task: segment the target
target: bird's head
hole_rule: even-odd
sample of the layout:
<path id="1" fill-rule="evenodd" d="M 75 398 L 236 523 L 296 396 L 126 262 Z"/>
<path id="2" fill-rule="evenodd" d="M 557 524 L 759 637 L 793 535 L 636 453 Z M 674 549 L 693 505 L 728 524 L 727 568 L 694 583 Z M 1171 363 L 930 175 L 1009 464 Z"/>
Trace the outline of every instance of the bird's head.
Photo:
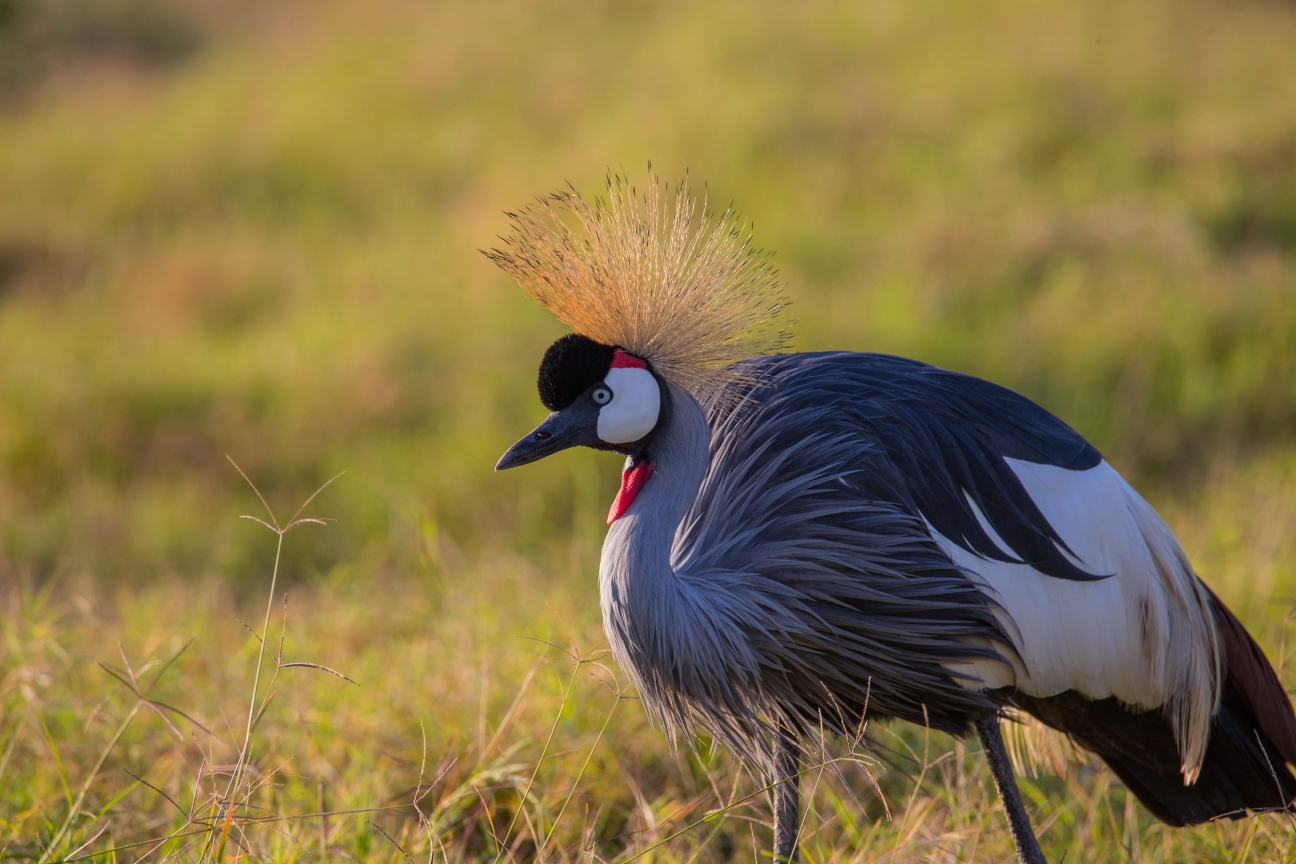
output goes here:
<path id="1" fill-rule="evenodd" d="M 649 172 L 649 183 L 639 193 L 625 176 L 608 176 L 606 199 L 588 201 L 572 190 L 551 195 L 509 215 L 514 228 L 502 247 L 485 252 L 539 302 L 575 332 L 558 340 L 546 352 L 538 377 L 541 401 L 554 413 L 501 457 L 496 470 L 520 466 L 577 445 L 618 452 L 631 458 L 609 520 L 619 517 L 653 469 L 652 446 L 670 422 L 673 398 L 722 401 L 729 385 L 746 380 L 740 361 L 780 349 L 788 335 L 774 320 L 785 304 L 768 255 L 752 248 L 746 223 L 730 209 L 714 217 L 684 182 L 669 187 Z"/>
<path id="2" fill-rule="evenodd" d="M 664 412 L 664 388 L 646 361 L 614 346 L 605 345 L 578 334 L 568 334 L 550 345 L 540 365 L 538 388 L 542 403 L 553 412 L 533 431 L 513 445 L 498 462 L 496 470 L 525 465 L 570 447 L 584 446 L 617 452 L 634 458 L 641 457 L 646 440 L 657 427 Z"/>

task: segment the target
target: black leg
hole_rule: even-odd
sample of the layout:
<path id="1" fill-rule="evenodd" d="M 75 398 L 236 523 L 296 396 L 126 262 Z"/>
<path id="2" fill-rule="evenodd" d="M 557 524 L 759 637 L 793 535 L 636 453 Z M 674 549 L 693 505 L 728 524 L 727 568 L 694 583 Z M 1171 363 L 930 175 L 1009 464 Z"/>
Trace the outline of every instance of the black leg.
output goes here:
<path id="1" fill-rule="evenodd" d="M 1047 864 L 1029 821 L 1014 776 L 1012 767 L 1001 738 L 998 717 L 994 714 L 988 714 L 976 720 L 976 727 L 991 768 L 996 788 L 1007 812 L 1012 833 L 1020 864 Z"/>
<path id="2" fill-rule="evenodd" d="M 774 800 L 774 864 L 791 864 L 796 861 L 799 823 L 799 783 L 800 759 L 795 741 L 789 733 L 782 731 L 777 736 L 775 744 L 775 776 L 772 781 L 777 783 L 773 790 Z"/>

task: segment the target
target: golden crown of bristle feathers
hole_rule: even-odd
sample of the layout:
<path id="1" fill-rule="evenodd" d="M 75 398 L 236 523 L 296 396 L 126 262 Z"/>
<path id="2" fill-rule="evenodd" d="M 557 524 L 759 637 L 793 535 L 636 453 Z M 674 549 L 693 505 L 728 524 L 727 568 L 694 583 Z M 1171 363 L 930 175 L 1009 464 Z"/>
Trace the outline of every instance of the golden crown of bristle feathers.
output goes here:
<path id="1" fill-rule="evenodd" d="M 509 216 L 513 230 L 503 241 L 505 247 L 484 253 L 518 282 L 529 294 L 575 332 L 647 360 L 660 375 L 700 396 L 743 376 L 732 368 L 738 361 L 780 350 L 790 334 L 776 326 L 775 317 L 788 303 L 780 293 L 769 255 L 752 248 L 749 227 L 730 208 L 714 219 L 685 180 L 671 187 L 651 175 L 642 196 L 622 174 L 607 177 L 607 199 L 588 202 L 574 190 L 552 194 Z"/>

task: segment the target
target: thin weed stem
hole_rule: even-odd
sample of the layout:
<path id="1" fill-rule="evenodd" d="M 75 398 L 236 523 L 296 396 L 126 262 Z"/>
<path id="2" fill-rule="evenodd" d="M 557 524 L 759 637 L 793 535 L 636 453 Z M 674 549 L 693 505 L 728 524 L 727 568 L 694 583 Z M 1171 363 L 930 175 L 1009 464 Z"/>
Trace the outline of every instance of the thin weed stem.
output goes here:
<path id="1" fill-rule="evenodd" d="M 538 773 L 545 760 L 556 733 L 569 698 L 571 690 L 580 671 L 582 661 L 578 659 L 571 677 L 564 689 L 561 701 L 540 756 L 537 760 L 527 784 L 503 838 L 505 845 L 511 836 L 518 818 L 526 804 Z M 498 864 L 502 856 L 497 856 L 494 864 Z M 506 849 L 506 845 L 500 847 Z"/>
<path id="2" fill-rule="evenodd" d="M 537 854 L 537 858 L 542 858 L 561 821 L 563 816 L 583 778 L 591 760 L 621 701 L 619 695 L 614 701 L 612 706 L 575 779 L 558 813 Z"/>
<path id="3" fill-rule="evenodd" d="M 285 535 L 301 524 L 327 524 L 330 520 L 311 517 L 301 517 L 301 513 L 330 485 L 346 472 L 339 473 L 317 488 L 294 513 L 286 524 L 281 525 L 265 498 L 256 485 L 233 459 L 227 455 L 228 460 L 257 496 L 269 517 L 269 521 L 250 515 L 240 516 L 262 525 L 277 535 L 275 552 L 263 626 L 260 634 L 252 633 L 258 640 L 258 649 L 243 741 L 221 802 L 224 811 L 220 820 L 220 840 L 215 852 L 216 861 L 221 859 L 232 828 L 236 822 L 235 811 L 240 799 L 239 791 L 245 784 L 244 776 L 250 762 L 253 732 L 273 697 L 273 692 L 268 694 L 258 708 L 261 675 L 264 664 L 270 623 L 274 606 Z M 345 675 L 327 667 L 310 663 L 282 664 L 282 638 L 279 655 L 275 659 L 275 677 L 283 666 L 305 666 L 329 672 L 350 681 Z M 210 835 L 199 860 L 204 862 L 211 848 Z M 257 790 L 249 786 L 243 799 L 249 797 Z"/>

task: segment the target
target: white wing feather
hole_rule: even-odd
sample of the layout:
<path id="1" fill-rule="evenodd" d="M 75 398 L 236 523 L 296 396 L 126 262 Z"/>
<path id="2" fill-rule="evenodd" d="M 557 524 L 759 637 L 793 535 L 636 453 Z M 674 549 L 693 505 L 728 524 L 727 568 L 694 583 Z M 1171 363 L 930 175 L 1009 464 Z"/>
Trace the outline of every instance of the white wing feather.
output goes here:
<path id="1" fill-rule="evenodd" d="M 987 560 L 932 531 L 950 558 L 978 579 L 1003 608 L 1002 620 L 1020 658 L 1006 664 L 982 660 L 958 670 L 975 674 L 986 688 L 1012 686 L 1031 696 L 1048 697 L 1071 689 L 1095 699 L 1114 697 L 1138 711 L 1165 706 L 1175 731 L 1186 784 L 1194 781 L 1205 753 L 1212 717 L 1219 703 L 1222 660 L 1209 598 L 1169 528 L 1128 483 L 1105 461 L 1084 472 L 1007 458 L 1036 505 L 1072 551 L 1077 563 L 1092 573 L 1113 575 L 1099 581 L 1079 582 L 1048 576 L 1025 564 Z M 983 526 L 988 522 L 976 511 Z"/>

